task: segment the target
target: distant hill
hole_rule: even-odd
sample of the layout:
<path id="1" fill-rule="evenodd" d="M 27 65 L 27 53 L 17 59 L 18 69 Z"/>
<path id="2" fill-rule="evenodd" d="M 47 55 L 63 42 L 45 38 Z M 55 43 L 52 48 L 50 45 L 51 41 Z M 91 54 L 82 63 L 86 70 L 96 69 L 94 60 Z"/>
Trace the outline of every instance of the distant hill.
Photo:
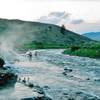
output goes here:
<path id="1" fill-rule="evenodd" d="M 91 39 L 85 37 L 75 33 L 71 31 L 66 29 L 66 30 L 58 26 L 50 24 L 46 24 L 37 22 L 30 22 L 28 21 L 14 20 L 0 19 L 0 41 L 5 43 L 9 46 L 10 45 L 14 45 L 12 46 L 17 47 L 19 46 L 31 44 L 31 46 L 30 47 L 35 44 L 36 45 L 40 45 L 40 48 L 42 48 L 41 45 L 43 46 L 44 45 L 49 45 L 47 46 L 54 45 L 52 46 L 60 45 L 58 46 L 71 45 L 76 44 L 87 43 L 91 41 Z"/>
<path id="2" fill-rule="evenodd" d="M 86 33 L 82 35 L 85 36 L 91 39 L 98 41 L 100 41 L 100 32 L 88 32 L 90 33 Z"/>

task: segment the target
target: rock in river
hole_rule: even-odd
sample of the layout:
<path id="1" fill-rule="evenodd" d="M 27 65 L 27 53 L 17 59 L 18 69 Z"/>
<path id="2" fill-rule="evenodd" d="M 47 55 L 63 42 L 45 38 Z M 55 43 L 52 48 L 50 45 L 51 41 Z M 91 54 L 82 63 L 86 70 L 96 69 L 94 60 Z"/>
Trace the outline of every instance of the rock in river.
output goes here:
<path id="1" fill-rule="evenodd" d="M 10 85 L 15 83 L 17 80 L 17 75 L 14 74 L 10 69 L 11 68 L 8 68 L 4 67 L 5 62 L 1 57 L 0 60 L 0 85 L 1 87 L 7 85 L 9 85 L 10 83 Z"/>

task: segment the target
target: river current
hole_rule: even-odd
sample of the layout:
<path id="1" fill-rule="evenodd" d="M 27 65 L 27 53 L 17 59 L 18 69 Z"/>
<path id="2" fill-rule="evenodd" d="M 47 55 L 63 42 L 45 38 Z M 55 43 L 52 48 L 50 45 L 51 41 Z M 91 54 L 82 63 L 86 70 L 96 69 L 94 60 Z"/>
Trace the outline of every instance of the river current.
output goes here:
<path id="1" fill-rule="evenodd" d="M 54 100 L 70 100 L 67 98 L 75 98 L 75 100 L 100 100 L 100 99 L 97 99 L 94 97 L 100 98 L 100 60 L 98 59 L 94 59 L 86 57 L 82 57 L 72 56 L 62 54 L 63 50 L 59 49 L 51 49 L 47 50 L 37 50 L 31 51 L 33 56 L 32 59 L 32 61 L 29 61 L 29 60 L 24 54 L 22 55 L 21 56 L 17 62 L 9 64 L 11 67 L 21 80 L 26 79 L 24 80 L 29 81 L 34 84 L 43 87 L 46 94 Z M 15 86 L 11 87 L 8 87 L 0 90 L 0 100 L 19 100 L 26 97 L 26 98 L 34 96 L 33 90 L 26 86 L 22 83 L 20 82 L 16 82 Z M 91 99 L 90 99 L 87 97 L 94 98 L 96 99 Z M 35 52 L 37 52 L 37 55 L 35 55 Z"/>

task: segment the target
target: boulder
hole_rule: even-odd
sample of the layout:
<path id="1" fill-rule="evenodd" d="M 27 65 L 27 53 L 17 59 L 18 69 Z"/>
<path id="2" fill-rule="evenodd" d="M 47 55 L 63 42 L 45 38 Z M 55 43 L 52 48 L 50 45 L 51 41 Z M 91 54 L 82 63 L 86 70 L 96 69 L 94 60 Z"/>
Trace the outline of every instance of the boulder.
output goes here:
<path id="1" fill-rule="evenodd" d="M 15 75 L 14 72 L 13 74 L 11 70 L 5 67 L 3 67 L 5 63 L 5 62 L 1 57 L 0 60 L 0 86 L 3 86 L 14 83 L 17 81 L 17 75 Z"/>
<path id="2" fill-rule="evenodd" d="M 6 86 L 4 85 L 14 84 L 17 80 L 17 75 L 12 74 L 14 73 L 10 73 L 6 72 L 8 73 L 0 73 L 0 86 Z"/>
<path id="3" fill-rule="evenodd" d="M 5 62 L 1 57 L 0 60 L 0 68 L 4 68 L 3 67 L 5 63 Z"/>

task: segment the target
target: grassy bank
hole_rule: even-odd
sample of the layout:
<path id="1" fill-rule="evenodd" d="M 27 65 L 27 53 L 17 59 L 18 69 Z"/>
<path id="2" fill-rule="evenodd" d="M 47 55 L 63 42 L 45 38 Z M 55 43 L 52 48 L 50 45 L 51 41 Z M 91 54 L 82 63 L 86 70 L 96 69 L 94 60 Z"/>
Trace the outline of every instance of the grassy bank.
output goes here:
<path id="1" fill-rule="evenodd" d="M 30 43 L 28 44 L 24 44 L 23 46 L 19 46 L 17 47 L 20 51 L 24 51 L 38 49 L 62 49 L 60 48 L 65 49 L 69 47 L 65 45 L 55 44 L 49 44 L 35 43 Z"/>
<path id="2" fill-rule="evenodd" d="M 80 56 L 94 58 L 100 58 L 100 43 L 95 42 L 89 43 L 91 44 L 87 44 L 73 45 L 68 45 L 70 46 L 66 45 L 54 44 L 45 44 L 47 43 L 43 44 L 38 42 L 39 43 L 35 43 L 31 42 L 33 43 L 24 44 L 23 46 L 18 46 L 20 51 L 23 51 L 21 52 L 25 51 L 25 52 L 29 50 L 40 49 L 67 49 L 62 53 L 66 54 Z"/>
<path id="3" fill-rule="evenodd" d="M 76 46 L 78 45 L 74 46 L 76 45 L 70 47 L 63 52 L 64 54 L 68 54 L 73 55 L 86 57 L 95 58 L 100 58 L 100 43 L 95 43 L 97 44 L 93 44 L 82 46 Z"/>

